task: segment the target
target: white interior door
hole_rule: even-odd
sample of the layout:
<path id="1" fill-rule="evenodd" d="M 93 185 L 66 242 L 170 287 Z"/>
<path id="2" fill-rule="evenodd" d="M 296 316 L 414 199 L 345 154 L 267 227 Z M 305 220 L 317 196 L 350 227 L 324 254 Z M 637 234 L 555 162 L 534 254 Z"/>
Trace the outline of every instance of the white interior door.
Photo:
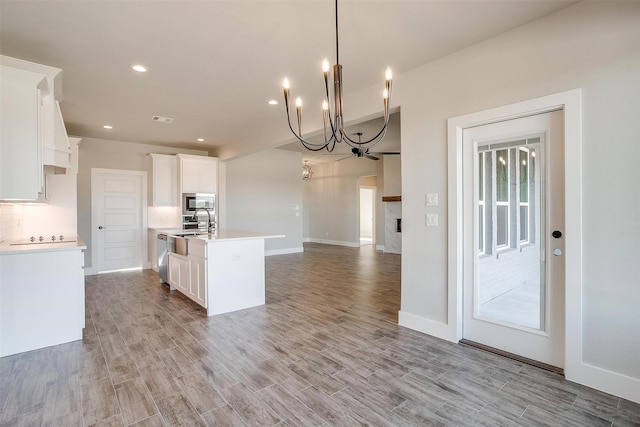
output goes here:
<path id="1" fill-rule="evenodd" d="M 147 203 L 142 189 L 146 189 L 146 172 L 97 169 L 93 169 L 91 186 L 92 202 L 92 266 L 95 273 L 122 269 L 141 268 L 146 257 L 146 246 L 142 244 L 146 239 L 146 227 L 143 214 L 143 207 Z"/>
<path id="2" fill-rule="evenodd" d="M 464 255 L 464 299 L 463 338 L 560 368 L 564 368 L 564 236 L 564 147 L 563 111 L 547 113 L 465 129 L 463 133 Z"/>

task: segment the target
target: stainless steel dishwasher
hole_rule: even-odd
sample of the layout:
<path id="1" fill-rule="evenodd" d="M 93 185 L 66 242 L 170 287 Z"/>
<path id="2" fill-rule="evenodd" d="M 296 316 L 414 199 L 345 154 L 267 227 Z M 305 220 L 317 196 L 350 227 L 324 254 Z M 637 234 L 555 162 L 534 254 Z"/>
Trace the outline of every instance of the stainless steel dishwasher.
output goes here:
<path id="1" fill-rule="evenodd" d="M 157 233 L 157 243 L 158 265 L 158 269 L 161 281 L 161 283 L 168 283 L 168 255 L 171 250 L 171 244 L 172 238 L 166 233 Z"/>

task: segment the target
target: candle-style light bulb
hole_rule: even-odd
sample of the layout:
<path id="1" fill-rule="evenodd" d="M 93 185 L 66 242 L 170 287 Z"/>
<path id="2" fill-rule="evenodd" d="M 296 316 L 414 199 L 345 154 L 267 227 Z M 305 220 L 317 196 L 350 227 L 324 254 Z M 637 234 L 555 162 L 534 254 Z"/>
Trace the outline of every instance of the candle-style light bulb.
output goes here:
<path id="1" fill-rule="evenodd" d="M 325 99 L 322 104 L 322 109 L 323 111 L 327 111 L 328 109 L 328 103 Z"/>
<path id="2" fill-rule="evenodd" d="M 297 97 L 296 100 L 296 107 L 301 107 L 302 105 L 302 101 L 300 97 Z"/>
<path id="3" fill-rule="evenodd" d="M 288 89 L 290 88 L 290 84 L 288 79 L 286 76 L 283 81 L 283 87 L 284 89 Z"/>
<path id="4" fill-rule="evenodd" d="M 388 99 L 389 94 L 387 89 L 386 88 L 383 92 L 383 99 Z"/>
<path id="5" fill-rule="evenodd" d="M 327 59 L 325 58 L 322 63 L 322 69 L 325 73 L 329 71 L 330 69 L 329 63 Z"/>
<path id="6" fill-rule="evenodd" d="M 385 79 L 387 80 L 391 80 L 392 78 L 392 72 L 390 68 L 391 67 L 387 67 L 386 71 L 385 72 Z"/>

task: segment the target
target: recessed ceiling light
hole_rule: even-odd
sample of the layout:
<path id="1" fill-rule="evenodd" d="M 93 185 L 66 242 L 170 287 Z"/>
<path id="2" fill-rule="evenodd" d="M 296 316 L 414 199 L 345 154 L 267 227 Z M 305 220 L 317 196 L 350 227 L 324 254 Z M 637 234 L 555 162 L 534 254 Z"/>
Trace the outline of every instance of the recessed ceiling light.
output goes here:
<path id="1" fill-rule="evenodd" d="M 278 101 L 274 100 L 270 100 L 269 99 L 268 104 L 273 105 L 277 105 L 278 103 Z"/>
<path id="2" fill-rule="evenodd" d="M 198 138 L 197 141 L 199 142 L 203 142 L 206 140 L 203 138 Z"/>
<path id="3" fill-rule="evenodd" d="M 103 128 L 106 129 L 112 129 L 114 128 L 110 125 L 104 125 Z"/>
<path id="4" fill-rule="evenodd" d="M 142 73 L 147 72 L 147 68 L 142 65 L 136 64 L 131 67 L 134 71 Z"/>

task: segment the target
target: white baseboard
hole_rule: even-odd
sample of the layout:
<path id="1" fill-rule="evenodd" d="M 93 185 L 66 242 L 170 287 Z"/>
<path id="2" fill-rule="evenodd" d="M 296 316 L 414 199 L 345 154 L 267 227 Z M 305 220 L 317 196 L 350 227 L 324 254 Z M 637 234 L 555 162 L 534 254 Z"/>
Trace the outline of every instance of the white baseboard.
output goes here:
<path id="1" fill-rule="evenodd" d="M 573 367 L 565 366 L 564 374 L 566 379 L 608 393 L 609 393 L 640 404 L 640 379 L 632 377 L 595 366 L 583 362 L 578 366 Z"/>
<path id="2" fill-rule="evenodd" d="M 286 254 L 300 253 L 304 252 L 304 248 L 302 247 L 297 247 L 293 248 L 278 249 L 270 250 L 266 250 L 265 252 L 265 256 L 281 255 Z"/>
<path id="3" fill-rule="evenodd" d="M 448 341 L 456 343 L 458 342 L 455 329 L 448 324 L 401 311 L 398 312 L 398 321 L 399 325 Z"/>
<path id="4" fill-rule="evenodd" d="M 384 245 L 376 245 L 376 250 L 378 251 L 382 251 L 383 253 L 385 249 Z"/>
<path id="5" fill-rule="evenodd" d="M 325 244 L 342 246 L 351 247 L 361 247 L 360 243 L 352 242 L 339 241 L 323 239 L 318 239 L 308 238 L 304 240 L 307 242 Z"/>
<path id="6" fill-rule="evenodd" d="M 640 403 L 640 379 L 632 377 L 587 364 L 583 362 L 576 366 L 566 365 L 564 371 L 565 379 L 638 403 Z M 399 310 L 398 315 L 398 321 L 399 325 L 405 327 L 439 338 L 456 343 L 458 342 L 457 334 L 455 328 L 447 324 L 405 312 Z"/>
<path id="7" fill-rule="evenodd" d="M 90 268 L 85 267 L 84 270 L 84 275 L 87 276 L 95 275 L 96 274 L 93 269 L 94 268 L 88 267 Z"/>

